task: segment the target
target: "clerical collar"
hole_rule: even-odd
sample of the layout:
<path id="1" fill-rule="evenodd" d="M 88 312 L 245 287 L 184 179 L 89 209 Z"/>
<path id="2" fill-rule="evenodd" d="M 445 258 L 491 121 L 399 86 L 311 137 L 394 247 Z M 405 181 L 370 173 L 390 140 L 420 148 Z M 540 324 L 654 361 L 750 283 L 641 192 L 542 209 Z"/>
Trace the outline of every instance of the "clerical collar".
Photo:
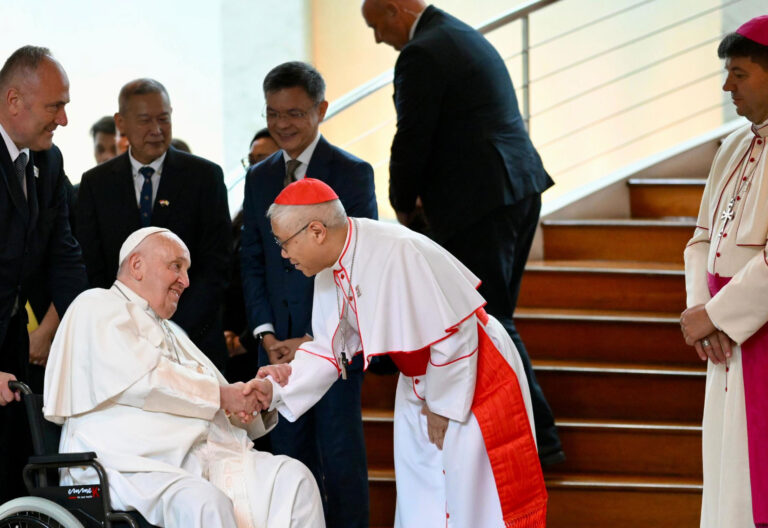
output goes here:
<path id="1" fill-rule="evenodd" d="M 352 245 L 354 225 L 351 218 L 348 217 L 348 228 L 345 242 L 339 257 L 332 267 L 332 270 L 337 271 L 343 268 L 341 266 L 349 267 L 352 253 L 353 253 L 355 248 L 350 246 Z"/>
<path id="2" fill-rule="evenodd" d="M 126 285 L 116 278 L 111 289 L 115 290 L 127 300 L 134 303 L 147 310 L 154 312 L 149 305 L 148 301 L 139 295 Z"/>
<path id="3" fill-rule="evenodd" d="M 768 120 L 767 120 L 759 124 L 752 124 L 752 130 L 754 134 L 763 138 L 768 137 Z"/>
<path id="4" fill-rule="evenodd" d="M 420 20 L 426 9 L 426 8 L 420 12 L 416 17 L 416 18 L 411 26 L 409 30 L 409 41 L 413 39 L 416 29 Z"/>
<path id="5" fill-rule="evenodd" d="M 0 136 L 2 136 L 12 162 L 15 162 L 20 153 L 25 153 L 27 156 L 27 160 L 29 160 L 29 148 L 19 149 L 14 142 L 10 137 L 2 125 L 0 123 Z"/>

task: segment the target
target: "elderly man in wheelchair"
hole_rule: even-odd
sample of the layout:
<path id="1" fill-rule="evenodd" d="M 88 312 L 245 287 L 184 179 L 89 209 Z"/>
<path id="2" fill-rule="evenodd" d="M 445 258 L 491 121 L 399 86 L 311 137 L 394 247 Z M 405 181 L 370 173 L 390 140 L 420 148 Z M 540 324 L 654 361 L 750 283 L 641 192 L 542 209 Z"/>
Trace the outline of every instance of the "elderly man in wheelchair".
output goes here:
<path id="1" fill-rule="evenodd" d="M 250 440 L 266 433 L 276 422 L 276 414 L 264 411 L 260 385 L 228 384 L 215 367 L 175 324 L 167 320 L 174 314 L 180 296 L 188 284 L 189 252 L 181 239 L 166 229 L 153 227 L 136 230 L 121 247 L 118 278 L 110 289 L 92 289 L 81 294 L 65 313 L 52 347 L 45 378 L 43 414 L 48 421 L 62 426 L 58 455 L 43 446 L 43 422 L 32 394 L 24 398 L 31 421 L 35 455 L 25 469 L 24 480 L 34 498 L 20 498 L 0 506 L 0 527 L 110 526 L 221 527 L 324 527 L 319 491 L 309 470 L 296 460 L 255 451 Z M 60 486 L 48 486 L 50 468 L 59 469 Z M 268 381 L 262 390 L 272 393 Z M 18 382 L 11 388 L 25 391 Z"/>

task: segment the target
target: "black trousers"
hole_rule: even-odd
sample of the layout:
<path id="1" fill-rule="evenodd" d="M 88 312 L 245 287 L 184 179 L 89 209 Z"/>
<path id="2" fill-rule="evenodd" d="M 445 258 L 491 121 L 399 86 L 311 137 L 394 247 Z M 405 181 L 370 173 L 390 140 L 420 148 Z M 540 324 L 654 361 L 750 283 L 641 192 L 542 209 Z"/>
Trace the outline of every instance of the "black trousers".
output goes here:
<path id="1" fill-rule="evenodd" d="M 21 403 L 15 401 L 0 407 L 0 504 L 17 497 L 28 494 L 22 480 L 22 470 L 32 452 L 30 433 L 24 407 Z M 26 318 L 20 313 L 11 318 L 4 340 L 0 345 L 0 371 L 14 374 L 18 380 L 24 381 L 28 378 L 29 342 L 26 326 Z"/>
<path id="2" fill-rule="evenodd" d="M 487 301 L 486 311 L 497 319 L 505 328 L 516 346 L 523 363 L 531 394 L 537 441 L 539 453 L 544 456 L 560 450 L 561 446 L 551 409 L 537 381 L 526 349 L 514 325 L 513 316 L 519 294 L 521 280 L 537 226 L 541 205 L 541 196 L 537 194 L 510 205 L 494 210 L 481 219 L 467 226 L 446 241 L 443 246 L 482 280 L 479 292 Z"/>

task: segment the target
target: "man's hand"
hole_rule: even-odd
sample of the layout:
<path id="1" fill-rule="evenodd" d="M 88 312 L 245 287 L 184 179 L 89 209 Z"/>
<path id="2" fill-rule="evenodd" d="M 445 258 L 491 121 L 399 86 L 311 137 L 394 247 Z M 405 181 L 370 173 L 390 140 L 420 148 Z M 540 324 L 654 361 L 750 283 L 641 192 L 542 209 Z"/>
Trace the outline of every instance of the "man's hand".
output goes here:
<path id="1" fill-rule="evenodd" d="M 48 334 L 44 328 L 39 327 L 30 333 L 29 334 L 29 362 L 34 365 L 45 366 L 49 357 L 53 336 Z"/>
<path id="2" fill-rule="evenodd" d="M 225 329 L 224 334 L 228 352 L 230 358 L 241 355 L 245 354 L 247 351 L 241 344 L 239 336 L 234 332 Z"/>
<path id="3" fill-rule="evenodd" d="M 220 408 L 232 414 L 236 414 L 242 418 L 253 414 L 254 411 L 260 411 L 262 408 L 255 394 L 248 395 L 245 393 L 246 385 L 241 382 L 220 386 Z"/>
<path id="4" fill-rule="evenodd" d="M 681 330 L 686 342 L 690 346 L 695 346 L 696 342 L 710 335 L 717 330 L 709 317 L 703 303 L 687 309 L 682 313 L 680 318 Z"/>
<path id="5" fill-rule="evenodd" d="M 255 378 L 246 383 L 244 391 L 244 395 L 248 397 L 255 397 L 258 401 L 262 409 L 267 410 L 271 405 L 273 393 L 271 382 L 267 380 Z M 274 367 L 265 367 L 269 369 Z"/>
<path id="6" fill-rule="evenodd" d="M 0 406 L 4 406 L 12 401 L 20 401 L 21 397 L 20 393 L 11 391 L 8 385 L 8 381 L 16 380 L 16 378 L 13 374 L 2 372 L 0 372 Z"/>
<path id="7" fill-rule="evenodd" d="M 261 379 L 271 376 L 273 380 L 281 386 L 285 386 L 287 383 L 292 370 L 291 366 L 288 364 L 280 364 L 278 365 L 271 365 L 259 368 L 256 378 Z"/>
<path id="8" fill-rule="evenodd" d="M 710 360 L 715 364 L 719 364 L 726 361 L 732 354 L 732 346 L 735 344 L 724 332 L 716 331 L 700 340 L 695 342 L 694 346 L 697 353 L 702 361 Z"/>
<path id="9" fill-rule="evenodd" d="M 431 443 L 435 444 L 438 449 L 442 451 L 443 447 L 444 438 L 448 427 L 449 419 L 430 411 L 426 403 L 422 406 L 422 412 L 427 418 L 427 424 L 429 440 Z"/>
<path id="10" fill-rule="evenodd" d="M 53 304 L 51 303 L 45 315 L 37 328 L 29 334 L 29 341 L 30 345 L 29 354 L 29 360 L 31 364 L 42 366 L 46 365 L 50 351 L 51 345 L 60 321 L 57 313 Z"/>
<path id="11" fill-rule="evenodd" d="M 272 365 L 288 363 L 294 359 L 296 351 L 302 343 L 312 340 L 309 336 L 305 336 L 298 338 L 293 338 L 282 341 L 277 340 L 273 335 L 269 334 L 263 339 L 263 345 Z M 271 338 L 268 343 L 267 337 Z"/>

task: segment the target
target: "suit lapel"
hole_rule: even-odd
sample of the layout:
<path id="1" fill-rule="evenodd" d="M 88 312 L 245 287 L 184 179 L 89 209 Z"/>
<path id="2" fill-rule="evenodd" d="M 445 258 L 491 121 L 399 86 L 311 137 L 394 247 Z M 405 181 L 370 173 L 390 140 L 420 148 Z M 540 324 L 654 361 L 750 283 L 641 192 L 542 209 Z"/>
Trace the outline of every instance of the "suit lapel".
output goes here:
<path id="1" fill-rule="evenodd" d="M 152 225 L 161 227 L 169 225 L 169 221 L 178 194 L 184 184 L 184 176 L 180 166 L 180 160 L 177 152 L 171 146 L 166 154 L 155 200 L 152 211 Z"/>
<path id="2" fill-rule="evenodd" d="M 330 173 L 330 162 L 332 155 L 330 145 L 325 138 L 321 136 L 316 146 L 307 169 L 306 177 L 317 179 L 327 183 Z"/>
<path id="3" fill-rule="evenodd" d="M 3 180 L 14 205 L 21 215 L 25 223 L 29 221 L 29 208 L 21 186 L 16 177 L 15 170 L 11 159 L 4 141 L 0 137 L 0 172 L 2 172 Z"/>
<path id="4" fill-rule="evenodd" d="M 140 227 L 141 225 L 139 208 L 136 199 L 135 187 L 133 178 L 133 174 L 128 152 L 124 152 L 113 168 L 114 190 L 107 188 L 107 192 L 111 195 L 113 191 L 115 196 L 119 202 L 119 210 L 125 211 L 124 219 L 130 219 L 132 226 L 131 232 Z M 114 201 L 105 196 L 108 201 L 107 203 Z"/>

